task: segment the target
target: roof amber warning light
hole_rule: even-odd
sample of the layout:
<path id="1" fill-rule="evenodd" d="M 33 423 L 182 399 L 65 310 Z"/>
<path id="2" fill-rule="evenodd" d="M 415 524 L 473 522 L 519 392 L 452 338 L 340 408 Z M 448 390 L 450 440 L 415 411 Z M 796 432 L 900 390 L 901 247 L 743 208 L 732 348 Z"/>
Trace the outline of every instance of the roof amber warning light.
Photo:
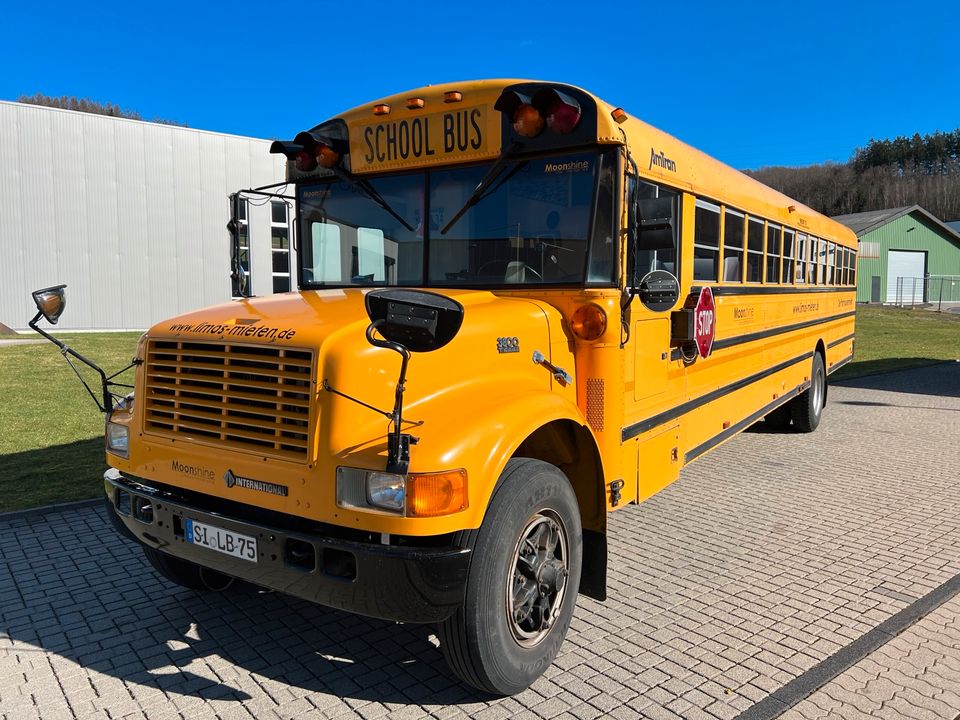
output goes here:
<path id="1" fill-rule="evenodd" d="M 381 103 L 374 106 L 373 111 L 374 115 L 380 116 L 389 114 L 391 110 L 391 106 L 385 103 Z"/>

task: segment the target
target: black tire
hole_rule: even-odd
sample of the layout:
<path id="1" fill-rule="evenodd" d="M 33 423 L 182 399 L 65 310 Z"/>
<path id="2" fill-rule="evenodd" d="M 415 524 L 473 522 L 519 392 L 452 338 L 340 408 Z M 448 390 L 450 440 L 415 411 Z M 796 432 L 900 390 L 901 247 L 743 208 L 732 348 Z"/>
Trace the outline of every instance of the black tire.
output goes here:
<path id="1" fill-rule="evenodd" d="M 234 578 L 215 570 L 203 567 L 194 563 L 168 555 L 152 548 L 146 546 L 142 546 L 145 557 L 158 573 L 172 582 L 183 587 L 194 590 L 221 592 L 227 589 L 232 585 Z"/>
<path id="2" fill-rule="evenodd" d="M 793 423 L 797 430 L 806 433 L 813 432 L 819 426 L 826 397 L 826 375 L 823 358 L 819 352 L 814 352 L 810 380 L 810 387 L 800 395 L 793 399 L 790 404 Z"/>
<path id="3" fill-rule="evenodd" d="M 780 431 L 784 431 L 789 428 L 791 421 L 791 414 L 790 402 L 784 404 L 767 414 L 764 419 L 766 425 L 775 430 Z"/>
<path id="4" fill-rule="evenodd" d="M 497 695 L 511 695 L 529 687 L 553 661 L 565 637 L 574 609 L 580 580 L 582 556 L 582 532 L 577 499 L 566 476 L 556 467 L 536 459 L 511 458 L 501 476 L 480 529 L 471 536 L 473 551 L 463 606 L 441 624 L 438 634 L 446 660 L 455 674 L 472 687 Z"/>

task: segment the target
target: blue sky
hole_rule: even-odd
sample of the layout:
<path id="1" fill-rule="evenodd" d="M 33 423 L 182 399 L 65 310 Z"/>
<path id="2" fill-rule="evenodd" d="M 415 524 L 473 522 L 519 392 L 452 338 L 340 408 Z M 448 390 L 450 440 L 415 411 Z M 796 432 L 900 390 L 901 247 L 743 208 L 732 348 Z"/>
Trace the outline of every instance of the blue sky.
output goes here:
<path id="1" fill-rule="evenodd" d="M 114 103 L 150 118 L 161 117 L 187 123 L 191 127 L 258 137 L 287 137 L 357 104 L 427 84 L 488 77 L 546 78 L 582 86 L 615 105 L 738 168 L 844 161 L 869 139 L 960 128 L 960 4 L 956 0 L 792 2 L 583 2 L 410 2 L 219 3 L 166 1 L 161 3 L 57 2 L 6 2 L 0 10 L 0 99 L 13 100 L 24 94 L 70 95 Z"/>

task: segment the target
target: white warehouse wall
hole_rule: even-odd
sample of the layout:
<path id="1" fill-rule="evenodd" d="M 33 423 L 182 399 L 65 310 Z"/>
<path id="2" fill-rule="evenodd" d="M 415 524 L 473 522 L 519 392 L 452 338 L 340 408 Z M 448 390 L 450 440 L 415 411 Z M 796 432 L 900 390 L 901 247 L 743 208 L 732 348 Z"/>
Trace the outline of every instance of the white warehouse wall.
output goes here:
<path id="1" fill-rule="evenodd" d="M 0 102 L 0 322 L 20 330 L 35 313 L 30 291 L 52 285 L 67 283 L 67 308 L 57 329 L 143 329 L 166 317 L 230 299 L 230 239 L 225 227 L 230 215 L 229 193 L 284 180 L 284 156 L 269 154 L 270 141 L 16 103 Z M 248 204 L 253 291 L 262 295 L 273 291 L 269 201 L 259 206 Z M 292 287 L 296 287 L 295 256 L 291 247 Z"/>

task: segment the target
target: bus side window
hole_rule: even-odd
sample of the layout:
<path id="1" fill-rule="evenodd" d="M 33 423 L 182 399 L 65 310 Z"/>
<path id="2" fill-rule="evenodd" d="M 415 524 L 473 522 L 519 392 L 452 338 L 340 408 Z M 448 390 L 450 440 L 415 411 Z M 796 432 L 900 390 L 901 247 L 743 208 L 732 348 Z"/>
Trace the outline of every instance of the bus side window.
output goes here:
<path id="1" fill-rule="evenodd" d="M 765 224 L 763 220 L 755 217 L 750 217 L 748 223 L 747 246 L 747 263 L 746 282 L 759 283 L 762 279 L 762 273 L 764 246 Z"/>
<path id="2" fill-rule="evenodd" d="M 674 236 L 674 247 L 669 249 L 643 250 L 638 253 L 638 270 L 637 277 L 642 278 L 649 272 L 655 270 L 664 270 L 678 277 L 676 242 L 679 234 L 678 229 Z M 635 180 L 631 178 L 631 182 L 636 183 L 637 187 L 636 197 L 641 200 L 670 197 L 677 196 L 674 191 L 647 182 Z M 633 277 L 633 252 L 628 259 L 628 277 Z"/>
<path id="3" fill-rule="evenodd" d="M 720 235 L 720 207 L 700 199 L 696 199 L 696 205 L 694 227 L 694 280 L 700 280 L 710 282 L 717 282 L 718 274 L 719 241 Z"/>
<path id="4" fill-rule="evenodd" d="M 768 224 L 765 283 L 780 283 L 781 230 L 780 225 Z"/>
<path id="5" fill-rule="evenodd" d="M 723 282 L 742 282 L 743 274 L 744 235 L 745 214 L 725 207 L 724 212 L 724 235 L 723 244 L 724 248 L 723 255 L 724 259 Z"/>
<path id="6" fill-rule="evenodd" d="M 794 251 L 795 246 L 794 242 L 795 234 L 793 230 L 785 228 L 783 234 L 783 256 L 782 283 L 787 284 L 794 284 L 795 279 L 794 272 Z"/>

